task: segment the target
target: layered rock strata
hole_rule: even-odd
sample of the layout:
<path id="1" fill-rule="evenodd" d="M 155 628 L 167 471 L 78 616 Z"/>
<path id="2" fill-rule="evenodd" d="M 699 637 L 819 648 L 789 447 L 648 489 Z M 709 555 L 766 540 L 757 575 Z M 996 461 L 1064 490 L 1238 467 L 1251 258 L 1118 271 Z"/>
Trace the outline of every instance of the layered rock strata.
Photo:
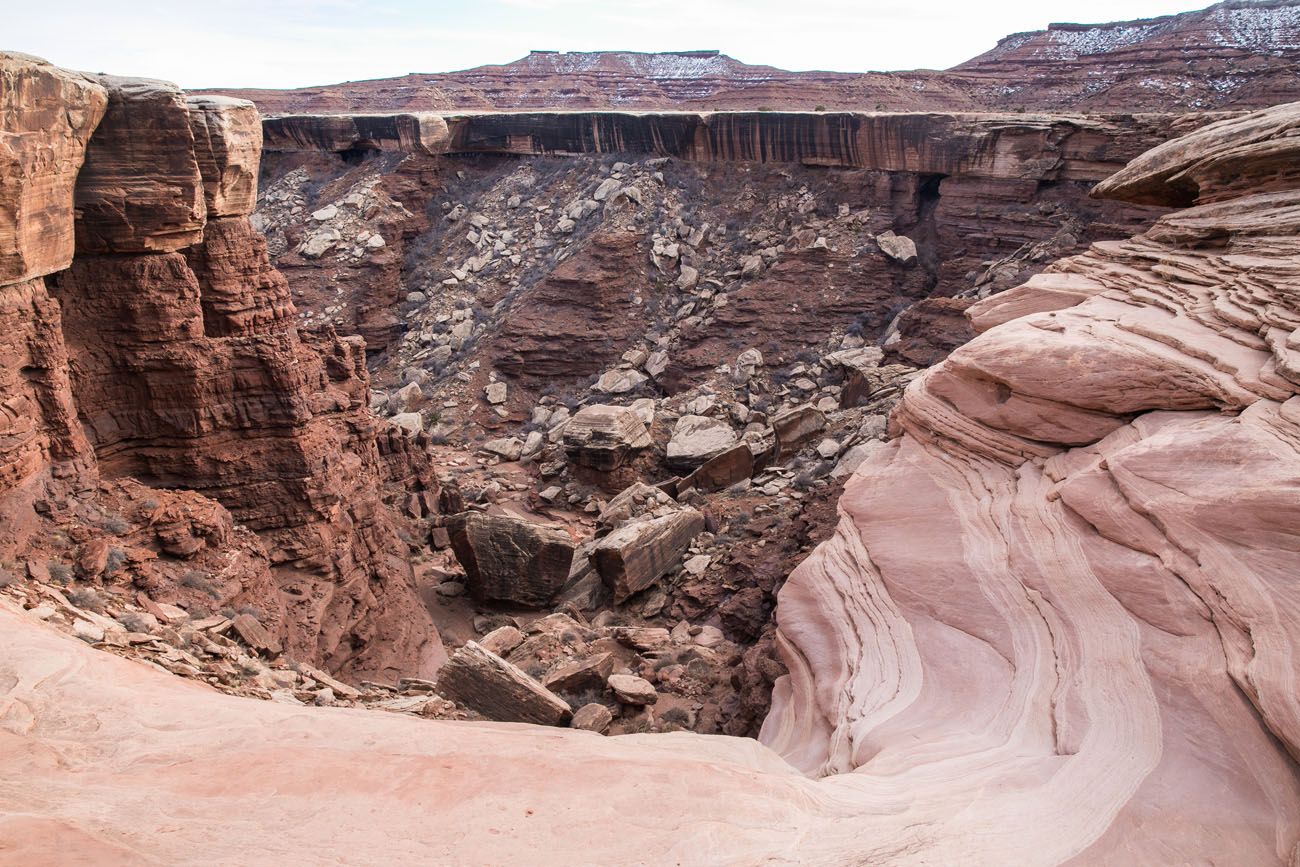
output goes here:
<path id="1" fill-rule="evenodd" d="M 77 76 L 20 55 L 2 55 L 6 128 L 14 126 L 13 163 L 4 174 L 5 213 L 16 219 L 12 233 L 1 234 L 9 282 L 0 289 L 0 312 L 9 322 L 0 371 L 6 425 L 1 472 L 12 554 L 41 523 L 75 490 L 93 507 L 97 479 L 135 478 L 160 488 L 189 488 L 217 500 L 244 526 L 260 533 L 266 548 L 253 556 L 276 566 L 279 594 L 269 591 L 265 562 L 254 583 L 262 614 L 292 655 L 352 674 L 430 674 L 442 656 L 435 630 L 415 595 L 391 517 L 379 496 L 393 469 L 382 464 L 369 411 L 362 342 L 328 333 L 304 341 L 293 324 L 287 285 L 267 259 L 265 243 L 250 225 L 260 153 L 260 119 L 251 104 L 237 100 L 186 100 L 175 86 L 151 80 Z M 134 569 L 137 585 L 160 591 L 155 568 L 142 561 Z M 204 546 L 167 551 L 188 558 Z M 72 255 L 74 197 L 76 205 L 76 256 Z M 417 469 L 408 474 L 428 482 L 430 474 Z M 225 599 L 221 580 L 207 585 Z"/>
<path id="2" fill-rule="evenodd" d="M 1097 180 L 1160 140 L 1178 116 L 1158 113 L 1096 115 L 995 113 L 747 112 L 562 112 L 557 111 L 422 116 L 294 115 L 264 120 L 264 147 L 271 152 L 347 152 L 382 150 L 423 154 L 651 154 L 703 162 L 732 161 L 775 162 L 935 174 L 1029 179 Z M 361 130 L 385 120 L 390 125 L 407 117 L 429 123 L 436 117 L 447 130 L 445 137 L 425 138 L 361 133 L 339 135 L 340 126 Z M 1111 145 L 1120 136 L 1129 139 L 1125 152 L 1116 152 Z"/>
<path id="3" fill-rule="evenodd" d="M 1029 284 L 975 305 L 972 319 L 986 331 L 912 384 L 893 422 L 901 436 L 869 458 L 845 489 L 838 534 L 793 574 L 779 597 L 779 638 L 792 675 L 778 686 L 762 739 L 810 774 L 841 774 L 912 791 L 943 778 L 949 794 L 973 780 L 987 793 L 972 821 L 992 832 L 963 857 L 979 861 L 1024 844 L 1026 827 L 1052 827 L 1036 841 L 1035 861 L 1159 862 L 1182 850 L 1223 863 L 1290 863 L 1300 834 L 1300 710 L 1295 691 L 1300 612 L 1293 575 L 1300 562 L 1295 481 L 1299 476 L 1300 186 L 1288 172 L 1251 173 L 1251 152 L 1270 165 L 1300 141 L 1284 132 L 1300 113 L 1293 104 L 1212 127 L 1152 151 L 1098 189 L 1108 195 L 1177 205 L 1189 195 L 1184 178 L 1216 178 L 1206 167 L 1237 163 L 1256 188 L 1196 186 L 1197 206 L 1165 217 L 1143 237 L 1102 244 L 1053 266 Z"/>
<path id="4" fill-rule="evenodd" d="M 74 257 L 73 188 L 91 135 L 107 109 L 107 89 L 87 77 L 62 70 L 28 55 L 0 53 L 0 114 L 5 124 L 5 143 L 0 159 L 0 511 L 8 518 L 0 530 L 0 550 L 14 551 L 39 528 L 35 504 L 93 488 L 97 481 L 94 456 L 78 421 L 68 374 L 68 356 L 63 337 L 59 305 L 50 297 L 43 277 L 67 267 Z"/>
<path id="5" fill-rule="evenodd" d="M 239 90 L 267 113 L 470 111 L 513 111 L 533 109 L 756 109 L 825 106 L 833 110 L 875 105 L 893 110 L 1032 109 L 1074 110 L 1199 109 L 1210 107 L 1258 108 L 1300 96 L 1293 71 L 1300 54 L 1300 9 L 1294 0 L 1227 0 L 1201 10 L 1156 18 L 1099 24 L 1055 23 L 1045 30 L 1008 35 L 991 50 L 947 71 L 854 72 L 792 71 L 745 63 L 714 51 L 645 53 L 618 51 L 590 52 L 535 51 L 514 62 L 439 74 L 426 73 L 289 90 Z"/>

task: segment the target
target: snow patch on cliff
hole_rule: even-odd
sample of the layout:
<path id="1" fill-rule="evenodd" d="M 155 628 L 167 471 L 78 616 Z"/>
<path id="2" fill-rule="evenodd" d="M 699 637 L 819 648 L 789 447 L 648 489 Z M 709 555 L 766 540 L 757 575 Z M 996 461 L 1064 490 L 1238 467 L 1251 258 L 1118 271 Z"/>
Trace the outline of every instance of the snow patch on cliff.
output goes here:
<path id="1" fill-rule="evenodd" d="M 1215 11 L 1213 17 L 1220 27 L 1209 31 L 1209 37 L 1217 45 L 1228 47 L 1237 47 L 1258 51 L 1275 51 L 1300 48 L 1300 6 L 1275 7 L 1222 8 Z"/>

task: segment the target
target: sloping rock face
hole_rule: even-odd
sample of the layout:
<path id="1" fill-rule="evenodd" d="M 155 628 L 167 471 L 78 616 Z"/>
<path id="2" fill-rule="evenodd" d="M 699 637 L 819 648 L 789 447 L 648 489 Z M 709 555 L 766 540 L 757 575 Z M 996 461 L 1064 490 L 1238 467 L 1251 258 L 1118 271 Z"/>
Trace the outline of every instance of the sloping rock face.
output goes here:
<path id="1" fill-rule="evenodd" d="M 0 316 L 7 325 L 0 341 L 0 500 L 8 519 L 0 537 L 2 556 L 24 558 L 43 574 L 54 535 L 98 550 L 116 565 L 84 575 L 97 580 L 115 570 L 149 593 L 170 594 L 176 571 L 220 559 L 215 549 L 229 553 L 220 575 L 202 580 L 215 601 L 254 602 L 292 655 L 350 674 L 430 674 L 442 656 L 436 632 L 415 594 L 392 519 L 379 497 L 387 481 L 403 477 L 420 486 L 432 479 L 415 451 L 381 459 L 368 401 L 362 342 L 325 333 L 305 341 L 293 326 L 288 290 L 247 219 L 255 203 L 261 121 L 248 103 L 203 99 L 191 110 L 177 88 L 162 81 L 76 76 L 31 58 L 5 54 L 4 123 L 19 125 L 1 187 L 0 213 L 16 218 L 15 229 L 0 239 L 8 270 L 0 288 Z M 172 508 L 193 514 L 189 501 L 165 491 L 150 499 L 118 479 L 198 491 L 229 509 L 208 502 L 211 545 L 169 533 L 125 536 L 136 514 L 152 525 Z M 77 255 L 72 255 L 74 183 Z M 112 528 L 107 540 L 86 521 Z M 193 129 L 202 131 L 198 158 Z"/>
<path id="2" fill-rule="evenodd" d="M 1051 24 L 1047 30 L 1013 34 L 1001 40 L 995 48 L 950 70 L 949 75 L 971 75 L 989 85 L 1000 79 L 1004 87 L 983 91 L 994 104 L 1087 109 L 1154 104 L 1195 108 L 1210 106 L 1258 108 L 1296 98 L 1296 80 L 1287 68 L 1293 68 L 1300 50 L 1300 5 L 1291 0 L 1230 0 L 1196 11 L 1155 18 L 1097 24 Z"/>
<path id="3" fill-rule="evenodd" d="M 1294 575 L 1300 562 L 1298 480 L 1300 476 L 1300 183 L 1281 171 L 1250 194 L 1199 185 L 1197 206 L 1166 216 L 1141 238 L 1105 243 L 1055 265 L 1036 282 L 976 305 L 973 318 L 988 331 L 921 376 L 909 389 L 893 421 L 901 436 L 867 460 L 844 491 L 838 534 L 792 575 L 779 600 L 780 639 L 792 675 L 778 686 L 762 739 L 809 773 L 884 778 L 912 794 L 935 782 L 950 796 L 969 784 L 985 792 L 973 821 L 994 832 L 967 859 L 1035 842 L 1034 860 L 1150 863 L 1192 857 L 1227 863 L 1291 863 L 1300 833 L 1300 706 L 1296 694 L 1300 607 Z M 1110 195 L 1179 205 L 1188 193 L 1179 179 L 1261 148 L 1267 161 L 1300 154 L 1300 139 L 1284 134 L 1300 105 L 1290 105 L 1215 127 L 1142 157 L 1102 188 Z M 938 784 L 937 766 L 956 774 Z"/>

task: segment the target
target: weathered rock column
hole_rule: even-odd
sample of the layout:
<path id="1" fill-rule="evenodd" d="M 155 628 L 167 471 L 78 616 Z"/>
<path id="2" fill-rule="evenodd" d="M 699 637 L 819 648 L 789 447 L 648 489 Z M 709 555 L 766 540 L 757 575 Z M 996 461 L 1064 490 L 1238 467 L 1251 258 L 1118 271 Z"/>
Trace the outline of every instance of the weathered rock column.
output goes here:
<path id="1" fill-rule="evenodd" d="M 271 555 L 285 608 L 281 638 L 288 653 L 348 674 L 384 677 L 429 675 L 444 657 L 437 634 L 412 585 L 410 568 L 380 493 L 385 473 L 366 403 L 367 385 L 362 342 L 327 334 L 305 343 L 295 328 L 287 283 L 269 262 L 264 241 L 247 220 L 255 204 L 261 121 L 249 102 L 226 99 L 186 99 L 174 85 L 159 81 L 103 77 L 109 104 L 76 187 L 78 255 L 56 286 L 63 305 L 77 407 L 105 474 L 132 476 L 158 486 L 194 489 L 221 502 L 243 524 L 259 534 Z"/>
<path id="2" fill-rule="evenodd" d="M 0 551 L 10 550 L 32 531 L 36 518 L 35 503 L 54 504 L 72 491 L 92 487 L 96 480 L 96 461 L 78 423 L 69 382 L 59 307 L 48 295 L 43 277 L 68 267 L 73 255 L 73 185 L 85 159 L 88 139 L 106 110 L 107 91 L 83 75 L 59 69 L 39 59 L 16 53 L 0 53 L 0 114 L 6 132 L 0 147 L 0 512 L 6 519 L 0 527 Z"/>

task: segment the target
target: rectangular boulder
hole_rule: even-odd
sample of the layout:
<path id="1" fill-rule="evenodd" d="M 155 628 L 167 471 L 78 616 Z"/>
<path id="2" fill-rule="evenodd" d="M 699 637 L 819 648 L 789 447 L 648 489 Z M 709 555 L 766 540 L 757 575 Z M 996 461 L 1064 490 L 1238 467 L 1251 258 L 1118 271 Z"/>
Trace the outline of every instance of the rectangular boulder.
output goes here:
<path id="1" fill-rule="evenodd" d="M 683 490 L 691 488 L 707 493 L 724 489 L 751 477 L 755 469 L 755 458 L 749 442 L 742 442 L 707 461 L 683 480 L 680 486 Z"/>
<path id="2" fill-rule="evenodd" d="M 684 508 L 668 515 L 656 518 L 643 518 L 628 522 L 601 540 L 595 547 L 592 558 L 603 581 L 613 592 L 616 604 L 620 602 L 651 585 L 678 564 L 691 542 L 704 528 L 704 516 L 694 508 Z"/>
<path id="3" fill-rule="evenodd" d="M 652 441 L 645 424 L 635 411 L 627 407 L 603 405 L 589 405 L 581 408 L 566 424 L 563 435 L 564 448 L 571 461 L 601 471 L 610 471 L 622 465 L 633 452 L 651 445 Z"/>
<path id="4" fill-rule="evenodd" d="M 822 431 L 826 425 L 825 415 L 810 403 L 778 413 L 770 419 L 777 443 L 778 459 L 781 459 L 795 451 L 803 444 Z"/>
<path id="5" fill-rule="evenodd" d="M 437 681 L 438 693 L 445 698 L 458 702 L 492 720 L 556 726 L 565 723 L 571 715 L 570 705 L 520 669 L 473 641 L 469 641 L 454 653 L 440 670 Z"/>
<path id="6" fill-rule="evenodd" d="M 447 526 L 452 547 L 458 560 L 465 569 L 468 589 L 478 600 L 508 602 L 539 608 L 548 604 L 569 578 L 575 545 L 567 531 L 560 527 L 542 524 L 511 516 L 466 512 L 449 519 Z"/>

